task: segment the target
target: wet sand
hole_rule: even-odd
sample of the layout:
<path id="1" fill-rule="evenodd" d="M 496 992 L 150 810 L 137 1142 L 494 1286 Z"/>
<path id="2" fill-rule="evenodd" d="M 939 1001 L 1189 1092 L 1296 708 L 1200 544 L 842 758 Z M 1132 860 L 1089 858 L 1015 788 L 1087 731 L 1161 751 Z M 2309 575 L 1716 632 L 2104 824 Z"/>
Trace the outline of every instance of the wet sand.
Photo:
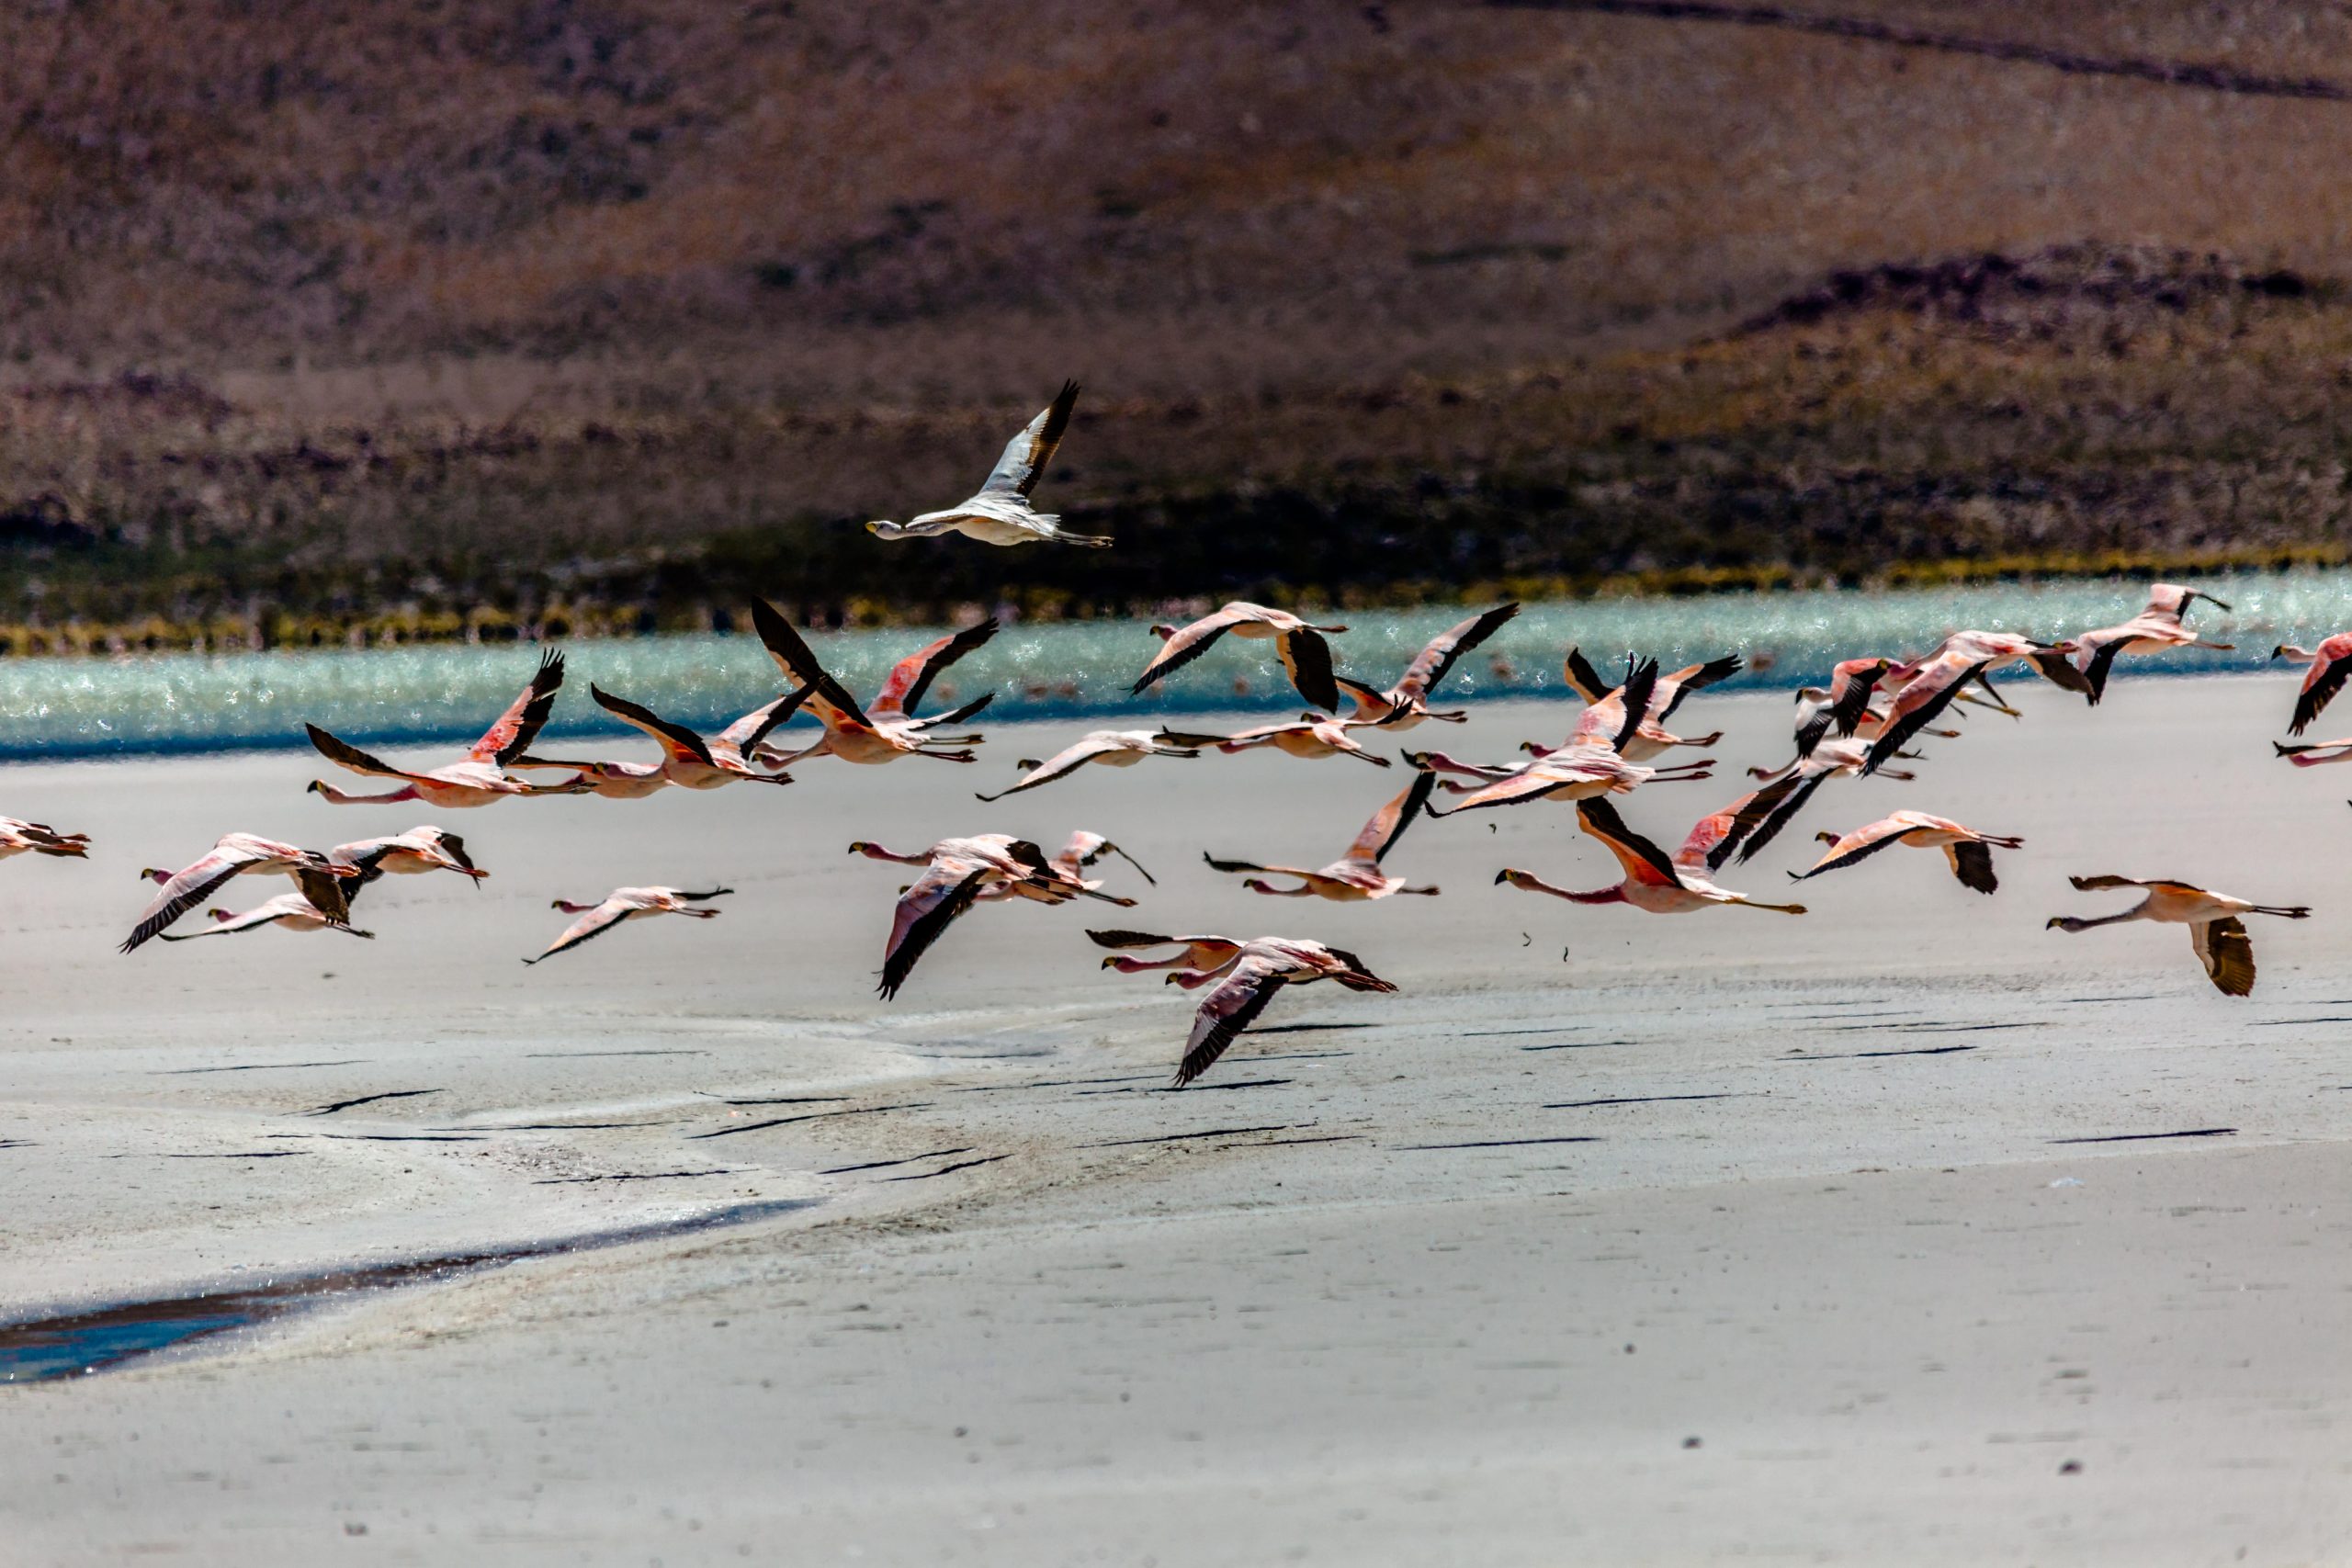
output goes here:
<path id="1" fill-rule="evenodd" d="M 1445 895 L 1363 907 L 1258 898 L 1200 865 L 1200 852 L 1318 864 L 1337 855 L 1400 773 L 1260 754 L 1093 772 L 990 807 L 968 799 L 1079 727 L 994 729 L 982 765 L 807 766 L 790 789 L 524 803 L 445 815 L 493 879 L 395 879 L 360 901 L 375 942 L 268 931 L 115 955 L 149 863 L 180 864 L 232 826 L 320 845 L 435 818 L 408 807 L 337 809 L 300 792 L 311 761 L 288 755 L 0 772 L 0 809 L 97 835 L 89 864 L 10 861 L 0 1168 L 10 1200 L 0 1304 L 9 1317 L 397 1259 L 591 1235 L 748 1202 L 814 1201 L 743 1227 L 553 1257 L 348 1300 L 88 1379 L 0 1390 L 0 1516 L 26 1561 L 700 1561 L 1072 1562 L 2306 1562 L 2335 1556 L 2351 1531 L 2344 1152 L 2352 919 L 2340 872 L 2352 772 L 2293 771 L 2269 755 L 2290 678 L 2133 679 L 2124 671 L 2099 710 L 2030 687 L 2022 723 L 1978 713 L 1913 782 L 1833 781 L 1784 839 L 1724 881 L 1811 915 L 1582 908 L 1490 885 L 1504 863 L 1599 887 L 1615 867 L 1556 805 L 1417 825 L 1390 864 Z M 1161 879 L 1107 870 L 1137 909 L 983 907 L 941 940 L 895 1005 L 870 997 L 899 870 L 842 851 L 1001 828 L 1054 843 L 1078 826 L 1111 833 Z M 1360 953 L 1399 996 L 1297 988 L 1194 1090 L 1162 1092 L 1196 998 L 1100 970 L 1083 925 L 1313 935 Z M 2252 928 L 2262 980 L 2250 1002 L 2214 993 L 2175 928 L 2045 932 L 2047 916 L 2122 907 L 2064 883 L 2086 872 L 2177 876 L 2320 914 Z M 1899 849 L 1791 892 L 1818 828 L 1849 829 L 1905 804 L 2026 838 L 1989 900 L 1958 886 L 1938 855 Z M 1786 754 L 1784 700 L 1697 697 L 1677 725 L 1728 728 L 1720 783 L 1646 788 L 1623 810 L 1666 845 L 1737 791 L 1736 766 Z M 565 919 L 546 905 L 632 881 L 735 886 L 718 921 L 650 920 L 526 970 Z M 1513 703 L 1407 739 L 1475 756 L 1566 728 L 1565 709 Z"/>

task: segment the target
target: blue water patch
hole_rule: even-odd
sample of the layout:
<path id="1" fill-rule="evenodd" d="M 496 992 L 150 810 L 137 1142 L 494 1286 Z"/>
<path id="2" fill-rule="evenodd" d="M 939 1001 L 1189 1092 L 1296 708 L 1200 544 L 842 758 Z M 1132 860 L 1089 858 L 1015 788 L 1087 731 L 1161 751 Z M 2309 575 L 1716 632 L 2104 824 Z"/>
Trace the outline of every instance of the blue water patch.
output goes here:
<path id="1" fill-rule="evenodd" d="M 305 720 L 366 744 L 470 741 L 524 685 L 538 656 L 531 648 L 438 645 L 407 649 L 16 660 L 0 663 L 0 757 L 20 759 L 302 746 Z M 1736 650 L 1751 661 L 1734 684 L 1786 687 L 1821 680 L 1838 659 L 1922 650 L 1949 630 L 1966 626 L 2051 637 L 2124 621 L 2142 607 L 2145 584 L 2114 580 L 1880 592 L 1823 591 L 1533 604 L 1457 667 L 1442 695 L 1447 702 L 1561 692 L 1563 649 L 1578 644 L 1601 669 L 1627 649 L 1656 656 L 1668 668 Z M 1298 710 L 1271 643 L 1228 639 L 1142 695 L 1127 690 L 1158 645 L 1143 622 L 1102 622 L 1012 626 L 935 682 L 926 703 L 932 711 L 994 692 L 991 718 L 1157 716 L 1216 710 Z M 576 643 L 551 733 L 628 735 L 587 700 L 590 682 L 686 724 L 711 728 L 774 697 L 782 676 L 754 637 L 699 635 Z M 2209 582 L 2234 613 L 2200 606 L 2193 622 L 2234 652 L 2179 651 L 2145 662 L 2144 670 L 2178 672 L 2260 667 L 2278 641 L 2312 642 L 2352 622 L 2352 571 L 2243 573 Z M 1338 612 L 1317 618 L 1351 626 L 1335 644 L 1342 671 L 1385 687 L 1430 636 L 1470 612 L 1451 608 Z M 871 694 L 893 663 L 935 634 L 900 628 L 811 636 L 820 656 L 857 694 Z"/>
<path id="2" fill-rule="evenodd" d="M 124 1303 L 0 1325 L 0 1385 L 48 1382 L 100 1372 L 145 1356 L 260 1324 L 336 1300 L 411 1285 L 447 1280 L 521 1260 L 677 1237 L 780 1217 L 812 1206 L 816 1199 L 751 1201 L 665 1221 L 655 1221 L 588 1235 L 533 1241 L 498 1250 L 447 1255 L 296 1275 L 243 1289 Z"/>

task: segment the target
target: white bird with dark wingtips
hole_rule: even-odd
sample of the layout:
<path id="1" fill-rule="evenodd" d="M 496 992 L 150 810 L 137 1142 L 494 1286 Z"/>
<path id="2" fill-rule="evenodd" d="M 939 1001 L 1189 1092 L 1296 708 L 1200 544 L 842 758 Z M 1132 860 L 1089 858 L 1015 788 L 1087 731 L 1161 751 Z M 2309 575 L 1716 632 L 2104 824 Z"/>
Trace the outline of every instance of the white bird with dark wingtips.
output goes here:
<path id="1" fill-rule="evenodd" d="M 944 737 L 930 733 L 937 726 L 968 719 L 990 704 L 993 693 L 929 719 L 910 716 L 934 676 L 993 636 L 1000 625 L 991 618 L 933 642 L 898 663 L 869 710 L 823 668 L 812 649 L 786 616 L 766 601 L 753 600 L 753 626 L 779 667 L 801 684 L 794 697 L 805 699 L 806 710 L 824 727 L 824 735 L 809 746 L 787 754 L 763 753 L 762 760 L 779 769 L 817 755 L 831 755 L 854 764 L 879 764 L 908 755 L 930 756 L 958 762 L 974 762 L 976 755 L 967 748 L 982 740 L 979 735 Z"/>
<path id="2" fill-rule="evenodd" d="M 1024 760 L 1015 763 L 1024 775 L 1012 787 L 994 795 L 977 794 L 975 798 L 990 803 L 1058 780 L 1091 763 L 1121 768 L 1133 766 L 1148 757 L 1198 758 L 1204 747 L 1220 744 L 1224 737 L 1185 735 L 1165 730 L 1093 731 L 1045 761 Z"/>
<path id="3" fill-rule="evenodd" d="M 1589 799 L 1577 802 L 1579 828 L 1607 846 L 1623 868 L 1623 880 L 1615 886 L 1583 893 L 1560 887 L 1527 872 L 1508 867 L 1497 874 L 1496 883 L 1584 904 L 1625 903 L 1652 914 L 1677 914 L 1716 906 L 1746 907 L 1796 915 L 1806 913 L 1804 906 L 1765 903 L 1716 885 L 1712 879 L 1722 847 L 1746 798 L 1699 822 L 1671 860 L 1652 841 L 1632 830 L 1606 799 Z"/>
<path id="4" fill-rule="evenodd" d="M 2077 891 L 2133 887 L 2147 889 L 2147 896 L 2130 910 L 2102 918 L 2052 917 L 2045 928 L 2077 932 L 2100 926 L 2140 920 L 2189 925 L 2193 947 L 2212 983 L 2227 996 L 2249 996 L 2256 976 L 2250 939 L 2239 916 L 2259 914 L 2294 919 L 2309 918 L 2310 908 L 2262 906 L 2174 880 L 2144 880 L 2111 875 L 2068 878 Z"/>
<path id="5" fill-rule="evenodd" d="M 668 886 L 618 887 L 599 903 L 587 904 L 560 899 L 553 900 L 550 907 L 581 916 L 537 956 L 521 961 L 531 965 L 585 942 L 626 921 L 674 913 L 702 919 L 715 918 L 722 911 L 695 908 L 696 903 L 730 894 L 734 890 L 723 887 L 699 893 Z"/>
<path id="6" fill-rule="evenodd" d="M 1507 603 L 1457 624 L 1427 644 L 1392 687 L 1384 692 L 1345 676 L 1335 676 L 1336 683 L 1356 705 L 1353 718 L 1400 732 L 1413 728 L 1428 718 L 1458 723 L 1467 721 L 1467 711 L 1433 712 L 1428 705 L 1429 695 L 1443 682 L 1460 658 L 1478 646 L 1521 611 L 1518 603 Z"/>
<path id="7" fill-rule="evenodd" d="M 1420 772 L 1410 785 L 1385 804 L 1363 826 L 1344 857 L 1317 871 L 1215 858 L 1204 853 L 1203 858 L 1212 869 L 1224 873 L 1251 874 L 1243 885 L 1251 891 L 1269 896 L 1314 897 L 1342 902 L 1374 900 L 1397 894 L 1436 896 L 1441 890 L 1433 886 L 1414 886 L 1383 871 L 1381 862 L 1425 807 L 1437 780 L 1435 773 Z M 1281 887 L 1259 879 L 1269 874 L 1295 878 L 1299 886 Z"/>
<path id="8" fill-rule="evenodd" d="M 308 788 L 335 805 L 377 804 L 418 800 L 441 810 L 483 807 L 513 795 L 568 795 L 584 792 L 578 780 L 542 785 L 515 776 L 509 768 L 524 755 L 546 722 L 564 677 L 564 657 L 560 651 L 546 651 L 529 684 L 458 763 L 421 772 L 395 768 L 316 726 L 304 727 L 319 753 L 355 773 L 404 780 L 404 787 L 384 795 L 351 795 L 316 779 Z"/>
<path id="9" fill-rule="evenodd" d="M 2019 838 L 1982 834 L 1956 821 L 1905 808 L 1843 836 L 1824 830 L 1816 838 L 1833 848 L 1804 873 L 1790 872 L 1792 880 L 1801 880 L 1848 866 L 1897 843 L 1923 849 L 1942 849 L 1954 876 L 1967 887 L 1989 896 L 1998 888 L 1991 854 L 1991 848 L 2019 849 L 2025 841 Z"/>
<path id="10" fill-rule="evenodd" d="M 311 903 L 331 923 L 348 923 L 348 902 L 342 883 L 364 876 L 360 866 L 336 863 L 324 854 L 247 833 L 234 832 L 223 836 L 208 854 L 175 873 L 141 872 L 141 880 L 158 880 L 163 886 L 119 951 L 128 953 L 159 934 L 234 877 L 246 874 L 286 874 Z"/>
<path id="11" fill-rule="evenodd" d="M 1150 628 L 1164 642 L 1130 689 L 1136 694 L 1203 655 L 1218 638 L 1228 634 L 1245 639 L 1274 639 L 1280 659 L 1296 690 L 1308 703 L 1325 710 L 1338 710 L 1340 701 L 1327 634 L 1345 633 L 1347 626 L 1309 624 L 1294 614 L 1238 600 L 1182 628 L 1160 625 Z"/>
<path id="12" fill-rule="evenodd" d="M 870 521 L 865 527 L 877 537 L 889 540 L 934 536 L 956 531 L 985 544 L 1002 546 L 1050 542 L 1104 548 L 1114 543 L 1107 536 L 1077 535 L 1063 530 L 1058 515 L 1037 513 L 1029 499 L 1066 433 L 1080 388 L 1074 382 L 1066 382 L 1055 400 L 1008 443 L 997 465 L 978 493 L 954 508 L 920 514 L 903 524 L 888 520 Z"/>

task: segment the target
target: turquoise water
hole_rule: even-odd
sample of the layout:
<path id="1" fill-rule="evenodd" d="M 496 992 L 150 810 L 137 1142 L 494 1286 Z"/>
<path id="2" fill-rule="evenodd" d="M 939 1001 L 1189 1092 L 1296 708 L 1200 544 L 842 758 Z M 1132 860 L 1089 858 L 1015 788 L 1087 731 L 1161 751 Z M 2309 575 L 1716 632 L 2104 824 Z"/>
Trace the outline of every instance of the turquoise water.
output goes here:
<path id="1" fill-rule="evenodd" d="M 58 757 L 301 745 L 306 719 L 363 743 L 469 740 L 515 695 L 537 660 L 531 648 L 436 646 L 396 649 L 20 660 L 0 664 L 0 758 Z M 2075 581 L 1882 593 L 1834 591 L 1668 599 L 1614 599 L 1532 605 L 1455 669 L 1446 701 L 1560 692 L 1562 650 L 1575 642 L 1601 668 L 1628 648 L 1658 657 L 1667 667 L 1738 650 L 1755 666 L 1734 683 L 1787 688 L 1820 679 L 1838 658 L 1916 651 L 1959 626 L 2054 636 L 2123 621 L 2142 607 L 2144 585 L 2120 581 Z M 1170 715 L 1216 709 L 1296 710 L 1298 706 L 1269 644 L 1227 639 L 1160 687 L 1136 698 L 1126 690 L 1157 645 L 1141 622 L 1012 626 L 936 682 L 926 712 L 996 692 L 989 718 Z M 753 637 L 735 635 L 582 642 L 570 648 L 570 676 L 551 731 L 626 734 L 588 701 L 590 681 L 690 725 L 712 727 L 775 695 L 780 673 Z M 2311 642 L 2352 622 L 2352 571 L 2231 575 L 2205 584 L 2234 607 L 2227 615 L 2200 604 L 2192 623 L 2236 652 L 2182 652 L 2125 667 L 2135 674 L 2259 667 L 2278 641 Z M 1352 629 L 1337 642 L 1342 671 L 1385 687 L 1428 637 L 1469 612 L 1452 609 L 1334 613 Z M 893 661 L 928 640 L 920 630 L 814 635 L 819 655 L 860 695 L 870 694 Z"/>

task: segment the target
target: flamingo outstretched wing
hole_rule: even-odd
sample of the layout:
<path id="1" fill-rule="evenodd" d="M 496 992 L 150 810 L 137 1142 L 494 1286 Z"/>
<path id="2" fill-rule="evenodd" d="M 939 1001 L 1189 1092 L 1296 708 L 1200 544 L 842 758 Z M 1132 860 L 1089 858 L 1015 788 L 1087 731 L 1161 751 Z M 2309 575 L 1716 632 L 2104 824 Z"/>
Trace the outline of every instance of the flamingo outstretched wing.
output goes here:
<path id="1" fill-rule="evenodd" d="M 1075 381 L 1066 381 L 1051 403 L 1012 438 L 981 490 L 982 495 L 993 492 L 1030 496 L 1067 431 L 1080 388 Z"/>
<path id="2" fill-rule="evenodd" d="M 528 684 L 468 752 L 469 761 L 492 761 L 503 768 L 526 751 L 547 721 L 564 678 L 565 661 L 561 650 L 545 650 L 538 667 Z"/>

